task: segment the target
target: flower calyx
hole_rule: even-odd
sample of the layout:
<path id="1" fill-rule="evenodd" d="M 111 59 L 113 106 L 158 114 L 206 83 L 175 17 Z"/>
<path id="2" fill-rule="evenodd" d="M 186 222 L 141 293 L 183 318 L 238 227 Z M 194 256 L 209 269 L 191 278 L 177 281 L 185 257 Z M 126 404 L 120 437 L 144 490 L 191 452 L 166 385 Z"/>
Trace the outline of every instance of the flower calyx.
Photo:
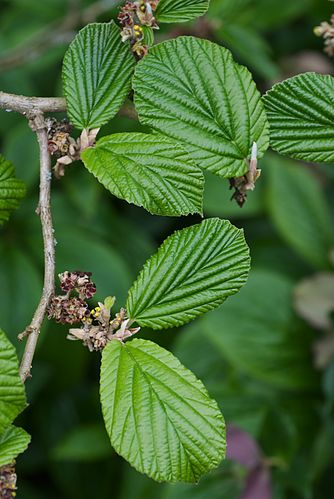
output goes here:
<path id="1" fill-rule="evenodd" d="M 261 170 L 257 168 L 257 145 L 254 141 L 252 148 L 251 158 L 249 161 L 249 167 L 248 171 L 243 176 L 239 177 L 229 178 L 230 188 L 235 190 L 230 200 L 235 200 L 240 207 L 243 207 L 247 199 L 247 195 L 249 191 L 253 191 L 255 188 L 255 183 L 259 178 L 261 174 Z"/>
<path id="2" fill-rule="evenodd" d="M 47 118 L 46 122 L 48 138 L 48 150 L 51 155 L 56 157 L 57 161 L 54 167 L 54 173 L 57 178 L 61 178 L 65 173 L 65 167 L 80 159 L 82 151 L 89 147 L 92 147 L 95 143 L 99 128 L 90 130 L 86 129 L 83 130 L 79 138 L 75 139 L 71 136 L 73 128 L 67 119 L 58 122 L 55 118 Z"/>
<path id="3" fill-rule="evenodd" d="M 116 299 L 109 297 L 103 303 L 99 302 L 97 307 L 90 311 L 90 314 L 85 316 L 82 321 L 83 325 L 81 328 L 70 329 L 67 338 L 71 340 L 80 340 L 91 351 L 102 351 L 108 343 L 113 340 L 117 340 L 122 342 L 134 335 L 140 330 L 140 327 L 135 328 L 131 328 L 132 321 L 126 317 L 126 310 L 123 308 L 111 319 L 111 307 Z"/>
<path id="4" fill-rule="evenodd" d="M 159 29 L 154 13 L 157 7 L 159 0 L 141 0 L 137 1 L 127 1 L 125 5 L 121 8 L 118 18 L 120 24 L 122 28 L 121 35 L 123 42 L 130 41 L 131 49 L 137 59 L 143 58 L 147 53 L 149 48 L 144 39 L 145 37 L 144 31 L 145 27 L 155 29 Z"/>

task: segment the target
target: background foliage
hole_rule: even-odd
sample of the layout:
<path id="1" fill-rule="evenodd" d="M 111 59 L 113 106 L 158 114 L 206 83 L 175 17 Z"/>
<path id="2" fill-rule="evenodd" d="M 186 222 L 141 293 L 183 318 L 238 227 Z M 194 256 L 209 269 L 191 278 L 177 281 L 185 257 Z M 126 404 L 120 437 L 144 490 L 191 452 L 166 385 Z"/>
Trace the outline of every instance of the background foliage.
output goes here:
<path id="1" fill-rule="evenodd" d="M 318 289 L 305 283 L 321 282 L 324 275 L 331 280 L 333 263 L 328 256 L 334 245 L 332 192 L 334 180 L 333 166 L 306 165 L 282 158 L 270 153 L 261 161 L 262 177 L 243 210 L 229 201 L 228 183 L 206 174 L 204 215 L 229 218 L 235 225 L 244 229 L 251 252 L 253 269 L 247 286 L 222 307 L 186 328 L 155 332 L 144 330 L 144 336 L 172 349 L 184 365 L 201 378 L 212 396 L 218 400 L 228 425 L 245 431 L 244 438 L 252 436 L 257 442 L 257 450 L 249 451 L 257 469 L 270 471 L 273 499 L 331 499 L 333 490 L 334 374 L 331 304 L 319 314 L 326 319 L 319 322 Z M 246 450 L 203 480 L 198 487 L 187 485 L 160 485 L 139 474 L 112 452 L 100 415 L 98 387 L 98 354 L 89 354 L 79 343 L 66 341 L 66 330 L 56 324 L 47 324 L 42 334 L 32 378 L 27 384 L 29 406 L 15 423 L 34 435 L 29 450 L 18 460 L 19 498 L 105 498 L 134 499 L 239 498 L 253 468 L 247 465 Z M 111 294 L 117 296 L 119 306 L 124 303 L 127 290 L 145 261 L 171 231 L 200 221 L 200 216 L 173 218 L 153 216 L 108 194 L 80 164 L 68 169 L 65 180 L 53 182 L 53 208 L 57 241 L 57 271 L 78 268 L 93 271 L 99 299 Z M 312 34 L 313 27 L 330 16 L 334 4 L 319 0 L 296 0 L 292 2 L 277 0 L 213 0 L 206 18 L 184 25 L 164 25 L 158 36 L 159 41 L 182 33 L 207 37 L 231 49 L 235 58 L 251 70 L 262 93 L 278 80 L 306 71 L 333 73 L 332 62 L 321 52 L 323 43 Z M 0 5 L 0 88 L 5 91 L 40 96 L 61 95 L 61 62 L 68 44 L 85 21 L 79 15 L 89 7 L 98 11 L 101 2 L 53 0 L 46 2 L 34 0 L 1 0 Z M 0 229 L 0 324 L 20 351 L 16 336 L 29 322 L 40 295 L 42 264 L 40 226 L 34 211 L 37 201 L 38 164 L 35 138 L 20 116 L 13 113 L 0 113 L 0 152 L 15 164 L 16 175 L 26 183 L 28 193 L 9 224 Z M 116 117 L 104 128 L 105 132 L 147 132 L 146 128 L 128 119 Z M 32 44 L 35 49 L 15 58 L 13 48 Z M 117 10 L 111 7 L 96 18 L 101 22 L 116 16 Z M 256 499 L 267 499 L 262 487 Z"/>

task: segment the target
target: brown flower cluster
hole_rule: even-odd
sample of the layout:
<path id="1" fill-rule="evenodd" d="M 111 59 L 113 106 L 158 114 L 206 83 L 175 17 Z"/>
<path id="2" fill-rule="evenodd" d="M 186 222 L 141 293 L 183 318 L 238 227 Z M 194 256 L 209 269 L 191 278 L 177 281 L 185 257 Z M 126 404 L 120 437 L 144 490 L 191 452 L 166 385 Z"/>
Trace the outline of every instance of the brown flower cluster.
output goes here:
<path id="1" fill-rule="evenodd" d="M 76 271 L 70 272 L 66 271 L 58 276 L 60 280 L 61 289 L 66 294 L 55 296 L 52 298 L 48 307 L 48 319 L 56 319 L 56 322 L 64 324 L 73 324 L 80 323 L 85 317 L 91 315 L 85 300 L 93 297 L 96 291 L 96 286 L 91 280 L 91 273 L 89 272 Z M 70 296 L 72 292 L 76 292 L 78 296 Z"/>
<path id="2" fill-rule="evenodd" d="M 130 41 L 131 48 L 136 57 L 140 59 L 147 54 L 148 48 L 144 41 L 144 34 L 143 25 L 155 29 L 159 29 L 158 25 L 154 16 L 154 13 L 157 7 L 159 0 L 140 0 L 138 1 L 127 1 L 126 3 L 121 9 L 118 19 L 122 28 L 121 36 L 123 42 Z"/>
<path id="3" fill-rule="evenodd" d="M 16 486 L 17 476 L 15 470 L 15 461 L 9 465 L 7 465 L 0 467 L 0 498 L 5 499 L 11 499 L 15 497 L 17 488 Z"/>
<path id="4" fill-rule="evenodd" d="M 61 290 L 67 293 L 75 289 L 81 299 L 89 299 L 93 297 L 96 292 L 96 286 L 91 280 L 92 273 L 90 272 L 75 271 L 71 272 L 66 271 L 59 275 Z"/>
<path id="5" fill-rule="evenodd" d="M 323 22 L 318 26 L 314 28 L 314 32 L 316 35 L 324 38 L 325 44 L 324 50 L 330 57 L 334 57 L 334 15 L 332 15 L 330 21 L 330 23 L 326 22 Z"/>
<path id="6" fill-rule="evenodd" d="M 137 333 L 141 328 L 131 328 L 131 322 L 126 316 L 126 310 L 123 308 L 116 314 L 114 318 L 111 318 L 111 308 L 114 303 L 115 299 L 109 296 L 103 303 L 98 302 L 98 307 L 96 307 L 90 312 L 90 316 L 86 316 L 83 320 L 83 327 L 79 329 L 70 329 L 68 339 L 75 340 L 81 340 L 86 347 L 91 351 L 102 351 L 109 341 L 116 340 L 123 341 Z"/>
<path id="7" fill-rule="evenodd" d="M 64 294 L 52 297 L 48 307 L 48 318 L 56 320 L 56 322 L 64 324 L 81 324 L 81 328 L 70 329 L 68 339 L 75 340 L 81 340 L 86 347 L 91 351 L 101 351 L 109 341 L 114 340 L 123 341 L 138 332 L 141 328 L 131 328 L 131 322 L 126 316 L 126 311 L 123 307 L 114 317 L 111 317 L 111 309 L 115 302 L 115 297 L 107 297 L 104 301 L 104 303 L 98 302 L 98 306 L 90 310 L 86 300 L 92 298 L 96 291 L 96 287 L 91 278 L 91 272 L 73 271 L 66 271 L 58 275 L 60 282 L 60 286 Z"/>

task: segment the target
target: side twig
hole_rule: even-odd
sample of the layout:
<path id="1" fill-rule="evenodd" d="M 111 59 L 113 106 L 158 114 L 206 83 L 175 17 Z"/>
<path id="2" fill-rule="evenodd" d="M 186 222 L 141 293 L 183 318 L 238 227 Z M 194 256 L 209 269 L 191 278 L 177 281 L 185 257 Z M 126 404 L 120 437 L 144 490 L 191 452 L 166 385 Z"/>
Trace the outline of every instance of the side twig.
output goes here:
<path id="1" fill-rule="evenodd" d="M 0 91 L 0 108 L 11 111 L 15 111 L 28 117 L 37 113 L 49 113 L 66 112 L 66 102 L 64 98 L 51 98 L 47 97 L 43 98 L 37 97 L 29 97 L 12 94 Z M 138 117 L 133 104 L 129 102 L 128 104 L 124 104 L 120 110 L 118 116 L 136 120 Z"/>
<path id="2" fill-rule="evenodd" d="M 0 91 L 0 108 L 7 110 L 14 111 L 22 114 L 28 116 L 26 117 L 32 116 L 37 113 L 56 112 L 62 112 L 66 111 L 66 104 L 65 99 L 61 98 L 45 98 L 29 97 L 23 96 L 7 93 Z"/>

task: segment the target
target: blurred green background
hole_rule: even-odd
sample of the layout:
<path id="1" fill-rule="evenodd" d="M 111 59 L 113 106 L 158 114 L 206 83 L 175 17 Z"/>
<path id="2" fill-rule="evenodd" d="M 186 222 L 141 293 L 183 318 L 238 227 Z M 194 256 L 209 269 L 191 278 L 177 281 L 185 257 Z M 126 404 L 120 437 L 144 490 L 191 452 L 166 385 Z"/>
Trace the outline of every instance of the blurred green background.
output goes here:
<path id="1" fill-rule="evenodd" d="M 251 465 L 244 464 L 243 459 L 232 459 L 195 486 L 174 486 L 155 483 L 138 473 L 112 452 L 103 426 L 98 394 L 99 354 L 90 354 L 80 343 L 66 341 L 66 328 L 50 323 L 45 325 L 33 366 L 33 378 L 27 382 L 29 406 L 17 422 L 33 435 L 29 450 L 18 459 L 18 499 L 86 499 L 94 497 L 128 499 L 239 499 L 332 499 L 334 487 L 334 342 L 332 312 L 334 308 L 334 253 L 333 208 L 334 166 L 307 165 L 283 158 L 269 152 L 261 162 L 262 176 L 243 210 L 232 203 L 227 181 L 208 175 L 206 180 L 205 215 L 226 218 L 245 230 L 252 257 L 252 270 L 248 283 L 238 295 L 232 297 L 218 310 L 182 329 L 159 332 L 142 331 L 142 335 L 170 349 L 203 380 L 212 396 L 218 400 L 229 427 L 244 430 L 260 453 Z M 172 218 L 152 216 L 109 195 L 79 163 L 75 163 L 61 181 L 53 180 L 53 209 L 57 243 L 57 271 L 76 269 L 92 271 L 97 287 L 97 299 L 116 294 L 118 307 L 124 304 L 127 291 L 142 265 L 171 231 L 200 221 L 200 217 Z M 304 71 L 333 73 L 333 63 L 322 51 L 322 41 L 313 35 L 313 28 L 332 14 L 334 3 L 324 0 L 212 0 L 208 16 L 190 24 L 163 26 L 156 41 L 181 34 L 191 34 L 209 38 L 231 49 L 235 58 L 251 70 L 260 89 L 263 93 L 275 82 Z M 0 0 L 0 89 L 9 92 L 43 96 L 61 95 L 61 63 L 66 47 L 80 27 L 93 20 L 107 21 L 118 14 L 111 1 L 67 0 Z M 0 324 L 21 353 L 16 337 L 29 322 L 41 292 L 43 259 L 39 221 L 34 212 L 38 195 L 38 163 L 35 137 L 21 116 L 0 111 L 0 152 L 15 163 L 17 175 L 27 183 L 28 194 L 10 220 L 0 231 Z M 101 133 L 144 130 L 136 121 L 115 117 Z M 264 470 L 271 483 L 250 495 L 254 468 Z"/>

